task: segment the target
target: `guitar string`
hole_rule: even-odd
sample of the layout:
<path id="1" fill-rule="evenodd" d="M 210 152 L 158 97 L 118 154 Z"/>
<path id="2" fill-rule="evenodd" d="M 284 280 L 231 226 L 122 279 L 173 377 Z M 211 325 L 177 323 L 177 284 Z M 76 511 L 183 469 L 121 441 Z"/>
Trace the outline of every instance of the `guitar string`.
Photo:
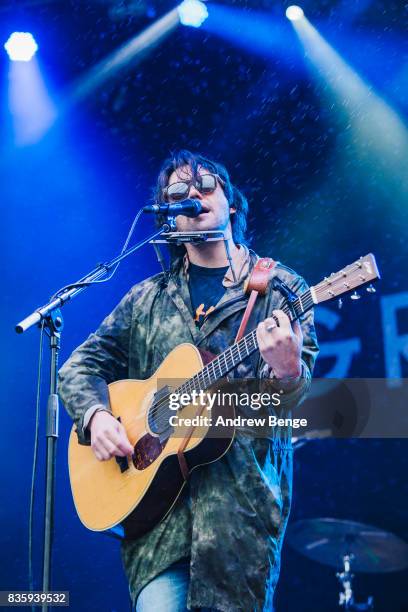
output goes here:
<path id="1" fill-rule="evenodd" d="M 201 389 L 204 385 L 206 389 L 234 368 L 257 349 L 258 345 L 256 337 L 256 330 L 253 330 L 237 343 L 230 347 L 208 364 L 198 373 L 192 377 L 171 393 L 187 393 L 193 391 L 197 386 Z M 168 406 L 160 406 L 169 399 L 169 394 L 160 399 L 151 409 L 150 413 L 155 422 L 160 425 L 161 417 L 165 417 L 165 423 L 168 423 Z M 296 312 L 296 307 L 301 305 L 303 311 L 300 315 L 307 311 L 313 304 L 310 288 L 301 295 L 302 302 L 299 297 L 293 303 Z M 283 309 L 286 314 L 290 313 L 291 308 L 286 305 Z M 221 359 L 225 361 L 225 366 L 221 366 Z M 212 367 L 213 373 L 209 369 Z M 244 355 L 241 354 L 241 348 Z M 216 367 L 219 370 L 217 374 Z"/>
<path id="2" fill-rule="evenodd" d="M 245 336 L 242 340 L 225 351 L 208 364 L 198 373 L 192 377 L 172 393 L 179 393 L 190 392 L 194 390 L 198 383 L 199 389 L 204 385 L 208 388 L 212 384 L 221 378 L 240 363 L 257 349 L 258 345 L 256 339 L 256 331 L 255 330 Z M 293 302 L 292 307 L 285 305 L 282 310 L 287 314 L 291 313 L 292 308 L 296 311 L 300 305 L 301 313 L 296 316 L 297 319 L 314 305 L 311 289 L 309 288 Z M 330 287 L 346 276 L 342 271 L 330 278 L 330 284 L 326 280 L 314 287 L 315 296 L 331 291 Z M 167 406 L 163 407 L 160 405 L 169 399 L 169 395 L 162 397 L 159 402 L 152 407 L 151 412 L 153 418 L 160 420 L 161 416 L 167 416 L 168 412 Z M 357 264 L 354 269 L 349 271 L 360 270 L 362 267 Z M 253 345 L 248 348 L 246 344 L 253 341 Z M 221 366 L 221 359 L 224 359 L 225 366 Z M 241 348 L 245 350 L 244 357 L 241 354 Z M 214 370 L 212 375 L 210 371 L 211 367 Z M 219 373 L 215 372 L 218 366 Z M 336 297 L 334 294 L 331 299 Z M 366 282 L 370 282 L 368 278 Z"/>
<path id="3" fill-rule="evenodd" d="M 201 389 L 204 385 L 206 389 L 219 380 L 256 350 L 258 346 L 255 329 L 238 342 L 219 355 L 199 372 L 181 385 L 178 389 L 171 392 L 174 393 L 183 393 L 193 391 L 197 386 Z M 295 317 L 297 319 L 310 309 L 314 304 L 310 287 L 290 305 L 292 306 L 285 305 L 282 310 L 289 315 L 293 308 L 296 314 L 300 306 L 301 312 Z M 166 395 L 153 405 L 149 413 L 156 423 L 162 426 L 161 419 L 165 417 L 165 423 L 168 423 L 168 409 L 167 402 L 170 395 Z M 340 272 L 336 275 L 330 278 L 330 284 L 326 280 L 314 287 L 315 296 L 331 291 L 330 287 L 334 285 L 340 279 L 345 278 L 344 272 Z M 362 266 L 356 265 L 355 270 L 360 270 Z M 223 358 L 225 366 L 220 365 Z M 244 357 L 241 353 L 242 348 L 244 352 Z M 329 296 L 333 299 L 338 296 Z M 211 375 L 210 368 L 214 369 Z M 167 406 L 161 406 L 164 402 Z M 252 343 L 249 347 L 246 345 Z M 220 371 L 217 373 L 216 368 Z"/>
<path id="4" fill-rule="evenodd" d="M 200 372 L 184 383 L 174 392 L 186 392 L 191 391 L 196 387 L 198 382 L 200 387 L 204 386 L 207 388 L 227 373 L 258 348 L 256 337 L 256 333 L 252 332 L 246 336 L 237 344 L 230 348 L 204 367 Z M 152 407 L 151 412 L 152 416 L 160 426 L 161 417 L 165 416 L 165 423 L 167 423 L 168 407 L 161 405 L 169 399 L 168 395 L 162 398 Z M 302 296 L 303 310 L 310 308 L 313 303 L 306 291 Z M 224 359 L 226 367 L 221 365 L 221 359 Z M 241 348 L 245 350 L 243 357 L 241 353 Z M 284 308 L 289 312 L 290 308 Z M 210 368 L 214 371 L 211 373 Z"/>
<path id="5" fill-rule="evenodd" d="M 207 388 L 214 382 L 235 367 L 241 361 L 249 355 L 248 350 L 246 355 L 242 357 L 240 349 L 235 344 L 204 367 L 200 372 L 184 383 L 172 393 L 185 393 L 194 390 L 198 385 L 201 389 L 204 385 Z M 165 395 L 151 410 L 156 419 L 160 419 L 161 416 L 168 414 L 167 406 L 163 408 L 159 405 L 170 397 Z M 222 367 L 220 361 L 221 357 L 223 358 L 226 366 Z M 257 348 L 255 344 L 250 352 L 253 352 Z M 219 370 L 218 376 L 215 370 L 217 366 Z M 213 373 L 212 375 L 209 368 L 213 368 Z M 239 361 L 235 362 L 238 356 Z"/>
<path id="6" fill-rule="evenodd" d="M 210 385 L 237 365 L 236 360 L 237 356 L 240 362 L 258 347 L 249 333 L 241 342 L 228 349 L 203 368 L 200 372 L 184 383 L 174 392 L 187 392 L 192 390 L 196 383 L 203 383 L 207 385 L 207 381 Z M 156 409 L 161 410 L 161 404 L 169 397 L 164 395 L 155 406 Z M 241 352 L 241 348 L 245 348 L 245 354 L 243 358 Z M 249 353 L 247 345 L 251 340 L 254 344 L 249 347 Z M 221 365 L 221 359 L 224 359 L 226 367 Z M 214 373 L 209 372 L 211 367 Z M 218 373 L 215 371 L 218 366 Z"/>

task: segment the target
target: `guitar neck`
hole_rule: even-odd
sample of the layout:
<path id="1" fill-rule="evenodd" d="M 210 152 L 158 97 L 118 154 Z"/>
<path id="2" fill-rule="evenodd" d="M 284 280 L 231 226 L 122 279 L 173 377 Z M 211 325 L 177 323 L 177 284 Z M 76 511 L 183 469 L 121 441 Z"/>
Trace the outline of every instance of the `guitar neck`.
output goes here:
<path id="1" fill-rule="evenodd" d="M 180 386 L 177 392 L 184 393 L 190 393 L 195 390 L 206 389 L 224 377 L 244 360 L 258 349 L 258 343 L 255 329 L 242 338 L 238 343 L 232 345 L 208 364 L 197 374 Z M 311 308 L 314 304 L 310 288 L 302 294 L 292 301 L 289 306 L 286 302 L 282 309 L 289 317 L 292 321 L 297 319 Z"/>
<path id="2" fill-rule="evenodd" d="M 290 291 L 279 279 L 275 278 L 275 282 L 287 298 L 282 310 L 288 315 L 291 321 L 297 320 L 314 305 L 334 299 L 357 288 L 380 278 L 380 274 L 373 254 L 369 253 L 337 272 L 332 274 L 316 285 L 308 289 L 299 296 Z M 244 336 L 241 340 L 230 347 L 208 364 L 198 373 L 182 385 L 178 391 L 190 393 L 193 391 L 207 388 L 225 376 L 246 358 L 259 348 L 255 330 Z M 372 293 L 376 291 L 371 284 L 367 290 Z"/>

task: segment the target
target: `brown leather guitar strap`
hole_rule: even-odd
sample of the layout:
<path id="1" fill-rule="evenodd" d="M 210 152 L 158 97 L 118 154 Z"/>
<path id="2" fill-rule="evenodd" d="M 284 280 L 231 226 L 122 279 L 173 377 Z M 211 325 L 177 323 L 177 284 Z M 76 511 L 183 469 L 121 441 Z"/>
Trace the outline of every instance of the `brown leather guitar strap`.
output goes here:
<path id="1" fill-rule="evenodd" d="M 277 262 L 270 258 L 260 258 L 255 265 L 249 278 L 246 282 L 244 289 L 245 293 L 251 293 L 235 339 L 235 344 L 241 340 L 244 335 L 248 322 L 257 298 L 259 294 L 265 295 L 267 290 L 270 278 L 273 270 Z M 177 452 L 180 469 L 184 479 L 187 480 L 189 475 L 189 471 L 184 452 L 193 434 L 195 426 L 190 426 L 185 437 L 183 439 Z M 201 416 L 205 407 L 204 405 L 197 416 Z"/>
<path id="2" fill-rule="evenodd" d="M 189 476 L 189 471 L 184 452 L 191 438 L 196 427 L 194 426 L 190 426 L 177 451 L 177 456 L 179 463 L 180 469 L 184 479 L 187 481 Z M 196 416 L 201 416 L 207 406 L 202 406 Z"/>
<path id="3" fill-rule="evenodd" d="M 276 265 L 276 261 L 270 258 L 260 258 L 255 265 L 251 274 L 245 285 L 244 289 L 245 293 L 250 293 L 248 303 L 235 339 L 235 343 L 238 343 L 244 335 L 246 327 L 257 298 L 259 294 L 265 295 L 267 290 L 272 271 Z"/>

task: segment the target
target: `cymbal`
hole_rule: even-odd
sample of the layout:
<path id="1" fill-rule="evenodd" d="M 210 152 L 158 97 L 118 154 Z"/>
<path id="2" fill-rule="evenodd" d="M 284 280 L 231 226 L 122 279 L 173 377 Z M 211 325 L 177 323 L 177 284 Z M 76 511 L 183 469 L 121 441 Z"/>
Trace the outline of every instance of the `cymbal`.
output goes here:
<path id="1" fill-rule="evenodd" d="M 351 570 L 355 572 L 383 573 L 403 570 L 408 567 L 408 544 L 392 533 L 387 532 L 373 526 L 351 521 L 327 518 L 301 520 L 289 526 L 287 538 L 290 545 L 297 551 L 311 559 L 338 569 L 343 569 L 343 556 L 347 554 L 352 555 Z"/>

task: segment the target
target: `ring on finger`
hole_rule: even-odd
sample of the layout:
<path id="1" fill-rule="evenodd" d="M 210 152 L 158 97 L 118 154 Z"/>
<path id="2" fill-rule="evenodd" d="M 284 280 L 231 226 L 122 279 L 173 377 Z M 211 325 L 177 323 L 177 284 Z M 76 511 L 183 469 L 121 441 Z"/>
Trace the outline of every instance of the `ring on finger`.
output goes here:
<path id="1" fill-rule="evenodd" d="M 269 332 L 271 332 L 274 328 L 278 327 L 277 321 L 273 320 L 266 326 L 266 330 Z"/>

